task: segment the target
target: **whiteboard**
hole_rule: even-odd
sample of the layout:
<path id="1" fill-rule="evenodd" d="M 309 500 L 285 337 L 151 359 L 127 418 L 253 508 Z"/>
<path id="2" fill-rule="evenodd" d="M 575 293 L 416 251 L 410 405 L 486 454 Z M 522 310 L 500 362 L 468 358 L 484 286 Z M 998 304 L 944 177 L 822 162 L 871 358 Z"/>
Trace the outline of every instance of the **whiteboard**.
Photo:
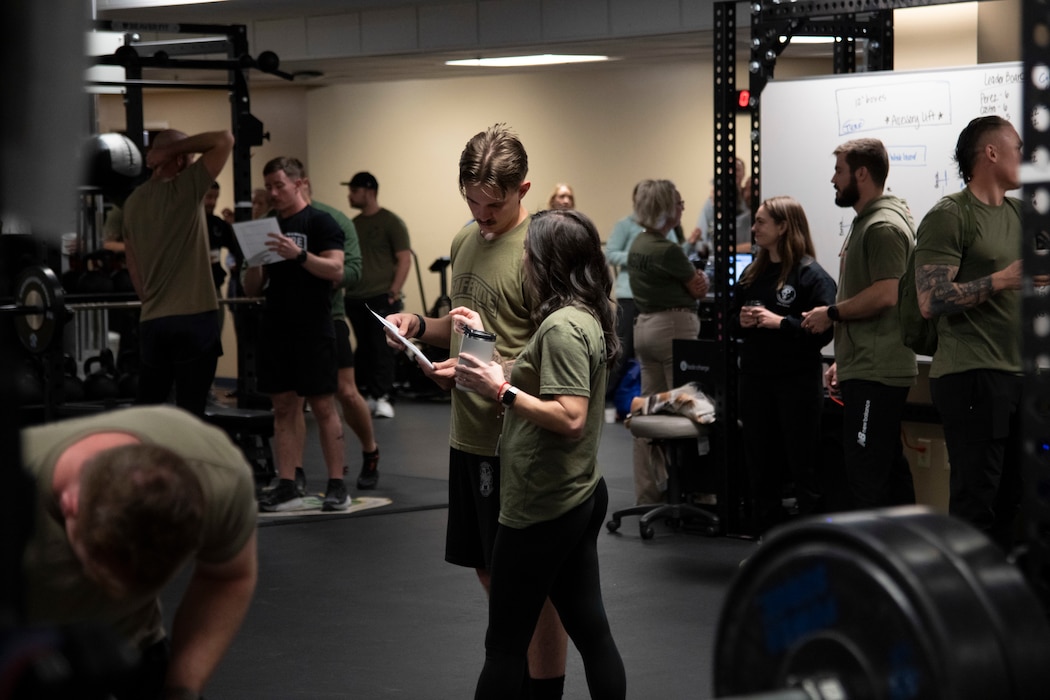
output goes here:
<path id="1" fill-rule="evenodd" d="M 853 138 L 878 138 L 885 144 L 891 162 L 885 189 L 908 202 L 917 227 L 922 217 L 941 196 L 964 188 L 954 160 L 954 150 L 959 133 L 975 116 L 1000 115 L 1021 131 L 1023 64 L 1010 62 L 928 71 L 876 72 L 769 82 L 761 94 L 761 198 L 789 194 L 801 203 L 807 215 L 819 263 L 837 280 L 839 268 L 839 253 L 856 211 L 835 206 L 832 179 L 835 161 L 832 151 L 840 144 Z"/>

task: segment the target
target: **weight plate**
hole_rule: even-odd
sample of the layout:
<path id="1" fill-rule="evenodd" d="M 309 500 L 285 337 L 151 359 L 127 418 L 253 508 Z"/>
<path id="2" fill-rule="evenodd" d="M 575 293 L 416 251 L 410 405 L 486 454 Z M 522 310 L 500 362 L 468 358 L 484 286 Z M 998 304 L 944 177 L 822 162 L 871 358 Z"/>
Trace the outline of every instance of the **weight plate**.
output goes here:
<path id="1" fill-rule="evenodd" d="M 837 677 L 850 700 L 914 700 L 941 698 L 956 700 L 1043 697 L 1050 682 L 1047 676 L 1048 633 L 1041 608 L 1020 574 L 988 540 L 968 526 L 922 509 L 912 508 L 837 515 L 800 522 L 774 531 L 742 567 L 727 596 L 718 625 L 714 673 L 716 695 L 731 695 L 770 691 L 790 687 L 807 678 Z M 1009 640 L 1011 628 L 1025 634 L 1025 639 Z M 1033 644 L 1033 650 L 1015 649 L 1022 644 Z"/>
<path id="2" fill-rule="evenodd" d="M 942 550 L 975 592 L 980 601 L 980 610 L 986 615 L 1000 645 L 1009 688 L 999 696 L 1024 700 L 1045 700 L 1050 682 L 1050 627 L 1047 623 L 1046 612 L 1020 570 L 1006 561 L 1000 549 L 981 533 L 959 520 L 931 514 L 907 518 L 905 524 L 919 535 L 941 545 Z"/>
<path id="3" fill-rule="evenodd" d="M 39 354 L 45 352 L 60 333 L 65 319 L 64 292 L 56 274 L 49 267 L 35 266 L 24 270 L 18 277 L 15 287 L 17 306 L 24 308 L 38 307 L 42 309 L 41 313 L 18 313 L 14 315 L 14 325 L 20 341 L 29 352 Z"/>

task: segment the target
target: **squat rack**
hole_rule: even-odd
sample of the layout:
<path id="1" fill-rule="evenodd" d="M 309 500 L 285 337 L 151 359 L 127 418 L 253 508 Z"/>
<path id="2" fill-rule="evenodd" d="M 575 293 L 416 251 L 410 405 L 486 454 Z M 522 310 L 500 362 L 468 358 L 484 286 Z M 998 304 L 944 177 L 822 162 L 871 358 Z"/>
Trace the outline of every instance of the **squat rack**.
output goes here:
<path id="1" fill-rule="evenodd" d="M 125 89 L 124 102 L 128 135 L 145 154 L 143 102 L 143 90 L 147 88 L 168 89 L 222 90 L 228 91 L 231 111 L 231 131 L 234 137 L 232 156 L 233 182 L 236 221 L 251 220 L 251 148 L 262 145 L 269 136 L 263 129 L 263 123 L 250 112 L 250 99 L 246 74 L 252 68 L 290 80 L 291 76 L 279 70 L 279 57 L 271 51 L 264 51 L 256 59 L 249 54 L 246 25 L 227 25 L 135 23 L 112 20 L 94 21 L 95 30 L 123 32 L 125 43 L 111 55 L 94 57 L 97 65 L 122 66 L 125 71 L 125 81 L 92 81 L 92 85 L 121 87 Z M 248 337 L 238 341 L 238 372 L 237 387 L 238 405 L 243 408 L 262 403 L 255 389 L 255 347 Z M 226 81 L 195 82 L 143 78 L 146 69 L 169 71 L 177 70 L 226 72 Z M 146 42 L 140 39 L 139 32 L 194 35 L 188 39 Z M 194 56 L 212 56 L 224 54 L 224 58 L 187 58 Z"/>

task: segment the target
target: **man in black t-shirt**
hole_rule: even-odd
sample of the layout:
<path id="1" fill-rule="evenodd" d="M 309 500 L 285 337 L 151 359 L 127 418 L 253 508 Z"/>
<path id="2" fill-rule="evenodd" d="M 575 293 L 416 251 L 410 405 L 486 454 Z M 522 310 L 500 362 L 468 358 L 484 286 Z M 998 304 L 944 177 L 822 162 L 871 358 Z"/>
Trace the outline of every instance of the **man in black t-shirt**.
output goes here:
<path id="1" fill-rule="evenodd" d="M 336 409 L 334 395 L 337 384 L 334 332 L 331 315 L 331 291 L 343 276 L 344 234 L 332 216 L 308 205 L 304 193 L 304 167 L 298 159 L 282 157 L 267 162 L 263 174 L 280 230 L 270 234 L 267 246 L 284 260 L 246 270 L 244 284 L 247 295 L 265 294 L 267 304 L 263 313 L 258 367 L 259 389 L 269 394 L 273 404 L 275 428 L 274 443 L 279 483 L 261 497 L 259 506 L 262 511 L 283 511 L 301 508 L 303 495 L 295 489 L 295 469 L 302 466 L 304 435 L 300 427 L 304 396 L 309 403 L 319 427 L 322 450 L 329 476 L 322 510 L 346 510 L 351 503 L 343 479 L 342 422 Z"/>

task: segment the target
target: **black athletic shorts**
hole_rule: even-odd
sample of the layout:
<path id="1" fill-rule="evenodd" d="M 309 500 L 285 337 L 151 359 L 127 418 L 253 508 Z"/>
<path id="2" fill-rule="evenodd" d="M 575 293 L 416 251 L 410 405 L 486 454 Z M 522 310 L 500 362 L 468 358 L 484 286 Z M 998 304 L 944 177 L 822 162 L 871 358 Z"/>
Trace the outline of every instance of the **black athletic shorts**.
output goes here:
<path id="1" fill-rule="evenodd" d="M 337 387 L 336 346 L 335 338 L 318 335 L 305 335 L 263 327 L 258 355 L 258 390 L 264 393 L 275 394 L 292 391 L 305 397 L 334 394 Z"/>
<path id="2" fill-rule="evenodd" d="M 336 363 L 338 369 L 354 368 L 354 355 L 350 339 L 349 326 L 345 319 L 333 319 L 336 344 Z"/>
<path id="3" fill-rule="evenodd" d="M 497 530 L 500 505 L 499 500 L 500 466 L 498 457 L 476 455 L 450 448 L 449 471 L 449 502 L 445 560 L 452 564 L 479 569 L 489 570 Z"/>

